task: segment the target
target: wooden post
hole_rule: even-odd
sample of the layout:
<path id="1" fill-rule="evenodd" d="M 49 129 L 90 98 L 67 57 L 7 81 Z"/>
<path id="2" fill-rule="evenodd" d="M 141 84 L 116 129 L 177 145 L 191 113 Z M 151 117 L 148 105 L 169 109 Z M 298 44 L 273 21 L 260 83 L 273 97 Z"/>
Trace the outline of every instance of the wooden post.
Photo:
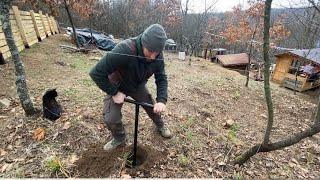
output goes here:
<path id="1" fill-rule="evenodd" d="M 34 12 L 33 10 L 30 10 L 30 15 L 31 15 L 34 26 L 35 31 L 39 41 L 41 41 L 41 36 L 37 25 L 35 17 Z"/>
<path id="2" fill-rule="evenodd" d="M 46 20 L 44 18 L 44 14 L 43 16 L 42 11 L 39 11 L 39 13 L 43 27 L 46 35 L 48 38 L 49 35 L 47 31 L 48 31 L 44 20 Z"/>
<path id="3" fill-rule="evenodd" d="M 50 19 L 47 13 L 46 16 L 48 22 L 49 28 L 51 32 L 52 36 L 54 34 L 53 31 L 52 24 Z"/>
<path id="4" fill-rule="evenodd" d="M 55 27 L 53 21 L 52 16 L 49 16 L 51 26 L 52 30 L 52 34 L 55 34 Z"/>
<path id="5" fill-rule="evenodd" d="M 56 30 L 56 33 L 59 34 L 59 28 L 57 20 L 53 17 L 54 22 Z"/>
<path id="6" fill-rule="evenodd" d="M 55 20 L 55 21 L 56 26 L 57 30 L 58 35 L 60 33 L 59 28 L 59 24 L 57 20 Z"/>
<path id="7" fill-rule="evenodd" d="M 25 46 L 26 47 L 28 48 L 29 47 L 28 44 L 27 40 L 22 24 L 20 14 L 20 12 L 17 6 L 12 6 L 12 11 L 13 9 L 14 16 L 16 20 L 17 25 L 19 29 L 21 36 L 22 39 Z"/>
<path id="8" fill-rule="evenodd" d="M 55 20 L 53 16 L 50 16 L 53 29 L 54 33 L 57 34 L 58 32 Z"/>

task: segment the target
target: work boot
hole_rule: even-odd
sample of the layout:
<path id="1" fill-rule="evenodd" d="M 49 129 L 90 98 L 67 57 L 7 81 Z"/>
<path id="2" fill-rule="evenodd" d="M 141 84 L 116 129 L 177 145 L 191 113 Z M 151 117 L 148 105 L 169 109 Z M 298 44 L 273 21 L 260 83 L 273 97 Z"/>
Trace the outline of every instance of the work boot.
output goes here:
<path id="1" fill-rule="evenodd" d="M 162 137 L 167 138 L 171 138 L 172 136 L 172 134 L 170 130 L 168 130 L 170 129 L 165 126 L 164 126 L 160 128 L 158 128 L 158 130 L 159 132 Z"/>
<path id="2" fill-rule="evenodd" d="M 113 138 L 113 139 L 106 144 L 104 145 L 103 149 L 107 151 L 113 150 L 114 149 L 118 147 L 122 147 L 125 146 L 125 140 L 121 141 L 117 140 Z"/>

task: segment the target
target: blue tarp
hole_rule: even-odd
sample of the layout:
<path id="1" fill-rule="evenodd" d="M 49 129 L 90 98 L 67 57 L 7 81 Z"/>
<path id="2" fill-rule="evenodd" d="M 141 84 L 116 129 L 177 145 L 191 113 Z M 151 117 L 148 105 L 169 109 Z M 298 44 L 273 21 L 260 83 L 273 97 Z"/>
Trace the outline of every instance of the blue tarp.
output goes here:
<path id="1" fill-rule="evenodd" d="M 91 38 L 91 33 L 89 28 L 86 28 L 82 29 L 76 29 L 78 40 L 80 44 L 80 45 L 84 46 L 89 44 L 87 43 L 94 44 L 98 47 L 98 48 L 103 50 L 110 51 L 114 48 L 116 44 L 112 38 L 105 35 L 94 30 L 92 30 L 93 42 L 90 42 Z"/>

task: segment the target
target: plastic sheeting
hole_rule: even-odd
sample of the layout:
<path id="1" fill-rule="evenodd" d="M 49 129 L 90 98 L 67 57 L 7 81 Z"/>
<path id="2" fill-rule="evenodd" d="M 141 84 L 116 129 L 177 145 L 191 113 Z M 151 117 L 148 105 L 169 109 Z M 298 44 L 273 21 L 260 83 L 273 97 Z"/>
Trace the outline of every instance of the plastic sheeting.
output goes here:
<path id="1" fill-rule="evenodd" d="M 86 46 L 90 44 L 95 44 L 98 48 L 103 50 L 110 51 L 114 48 L 116 44 L 112 37 L 107 36 L 94 30 L 92 30 L 92 35 L 93 39 L 91 42 L 91 33 L 89 28 L 86 28 L 82 29 L 76 29 L 78 40 L 81 46 Z"/>

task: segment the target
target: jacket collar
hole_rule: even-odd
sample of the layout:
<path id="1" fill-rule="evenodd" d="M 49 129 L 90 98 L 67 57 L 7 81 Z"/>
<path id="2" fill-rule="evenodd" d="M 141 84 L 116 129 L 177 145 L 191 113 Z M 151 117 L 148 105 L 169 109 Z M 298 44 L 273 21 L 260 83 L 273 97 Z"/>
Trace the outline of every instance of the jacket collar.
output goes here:
<path id="1" fill-rule="evenodd" d="M 145 57 L 143 53 L 141 40 L 142 34 L 138 35 L 140 36 L 137 36 L 136 40 L 135 44 L 136 42 L 136 51 L 138 56 L 140 56 Z"/>

